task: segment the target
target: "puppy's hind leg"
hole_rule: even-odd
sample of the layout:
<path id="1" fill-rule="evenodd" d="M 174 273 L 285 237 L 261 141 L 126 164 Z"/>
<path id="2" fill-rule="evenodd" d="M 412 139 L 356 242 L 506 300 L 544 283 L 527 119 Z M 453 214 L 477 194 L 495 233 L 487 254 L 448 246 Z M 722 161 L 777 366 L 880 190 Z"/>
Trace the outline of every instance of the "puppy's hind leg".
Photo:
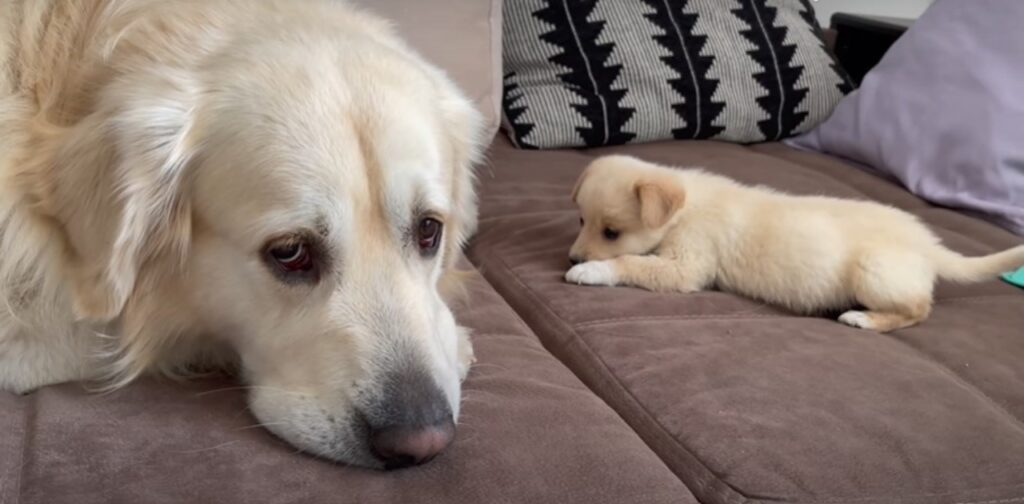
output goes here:
<path id="1" fill-rule="evenodd" d="M 925 258 L 913 252 L 884 251 L 865 254 L 852 271 L 849 279 L 857 301 L 868 309 L 864 311 L 850 310 L 839 316 L 839 321 L 850 326 L 884 332 L 892 331 L 916 325 L 926 319 L 931 311 L 935 272 Z"/>

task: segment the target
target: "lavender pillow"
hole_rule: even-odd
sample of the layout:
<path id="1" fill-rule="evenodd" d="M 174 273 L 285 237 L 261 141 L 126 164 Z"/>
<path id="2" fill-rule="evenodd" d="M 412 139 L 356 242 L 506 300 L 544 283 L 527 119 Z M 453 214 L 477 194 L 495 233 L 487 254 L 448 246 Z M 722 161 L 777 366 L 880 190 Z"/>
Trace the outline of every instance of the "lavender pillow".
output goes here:
<path id="1" fill-rule="evenodd" d="M 913 193 L 936 204 L 967 210 L 1024 237 L 1024 46 L 1024 0 L 937 0 L 866 76 L 860 88 L 841 100 L 831 117 L 811 131 L 788 142 L 791 146 L 828 153 L 862 163 L 901 181 Z"/>

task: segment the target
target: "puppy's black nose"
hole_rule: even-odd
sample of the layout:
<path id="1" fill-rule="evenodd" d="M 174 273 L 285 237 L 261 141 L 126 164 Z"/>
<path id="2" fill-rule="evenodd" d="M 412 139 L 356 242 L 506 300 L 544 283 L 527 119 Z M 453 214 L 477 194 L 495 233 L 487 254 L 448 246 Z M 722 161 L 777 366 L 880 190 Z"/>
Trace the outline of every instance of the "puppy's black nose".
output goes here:
<path id="1" fill-rule="evenodd" d="M 584 260 L 578 256 L 570 256 L 569 259 L 571 265 L 576 265 L 581 263 L 585 261 Z"/>
<path id="2" fill-rule="evenodd" d="M 445 421 L 437 425 L 418 427 L 391 427 L 373 431 L 371 435 L 371 445 L 374 455 L 384 462 L 386 469 L 391 470 L 404 468 L 429 462 L 449 445 L 454 437 L 455 431 L 455 424 L 450 417 Z"/>

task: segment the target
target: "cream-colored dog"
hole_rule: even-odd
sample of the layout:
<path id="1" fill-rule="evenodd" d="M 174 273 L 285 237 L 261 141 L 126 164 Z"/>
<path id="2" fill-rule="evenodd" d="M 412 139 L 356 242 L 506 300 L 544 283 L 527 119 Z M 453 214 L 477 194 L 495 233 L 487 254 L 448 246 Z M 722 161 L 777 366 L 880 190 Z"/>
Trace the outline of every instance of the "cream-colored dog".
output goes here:
<path id="1" fill-rule="evenodd" d="M 250 408 L 263 425 L 301 449 L 338 461 L 376 467 L 409 465 L 429 460 L 451 441 L 459 411 L 460 383 L 473 359 L 470 344 L 441 295 L 439 285 L 452 272 L 461 244 L 477 224 L 471 166 L 479 151 L 480 117 L 449 79 L 406 47 L 381 21 L 331 0 L 6 0 L 0 3 L 0 389 L 21 392 L 67 380 L 100 379 L 115 387 L 153 370 L 175 373 L 205 364 L 237 365 L 248 383 Z"/>
<path id="2" fill-rule="evenodd" d="M 670 169 L 626 156 L 607 156 L 596 160 L 582 173 L 572 196 L 580 208 L 582 229 L 569 254 L 574 266 L 565 274 L 568 282 L 592 285 L 629 285 L 657 291 L 695 292 L 713 285 L 806 314 L 863 306 L 866 311 L 848 310 L 839 317 L 840 322 L 860 328 L 889 331 L 917 324 L 929 316 L 936 277 L 962 282 L 982 281 L 1024 263 L 1024 246 L 984 257 L 966 258 L 942 246 L 937 237 L 911 214 L 873 202 L 787 195 L 766 188 L 745 186 L 727 178 L 695 170 Z"/>

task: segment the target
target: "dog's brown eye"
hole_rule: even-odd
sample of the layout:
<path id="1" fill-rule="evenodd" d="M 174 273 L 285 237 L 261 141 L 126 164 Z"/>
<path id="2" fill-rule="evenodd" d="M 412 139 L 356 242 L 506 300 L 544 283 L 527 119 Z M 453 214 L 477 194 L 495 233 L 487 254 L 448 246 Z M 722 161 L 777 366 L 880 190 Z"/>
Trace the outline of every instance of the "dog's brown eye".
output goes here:
<path id="1" fill-rule="evenodd" d="M 580 218 L 579 222 L 581 227 L 583 227 L 585 224 L 585 222 L 583 218 Z"/>
<path id="2" fill-rule="evenodd" d="M 433 218 L 428 217 L 420 220 L 417 231 L 417 243 L 422 254 L 431 255 L 436 252 L 441 240 L 443 226 L 441 222 Z"/>
<path id="3" fill-rule="evenodd" d="M 301 242 L 294 242 L 281 245 L 270 249 L 269 254 L 279 265 L 287 271 L 294 272 L 303 272 L 311 270 L 313 266 L 313 260 L 307 245 Z"/>
<path id="4" fill-rule="evenodd" d="M 613 241 L 619 238 L 620 232 L 611 228 L 603 228 L 603 236 L 608 240 Z"/>

